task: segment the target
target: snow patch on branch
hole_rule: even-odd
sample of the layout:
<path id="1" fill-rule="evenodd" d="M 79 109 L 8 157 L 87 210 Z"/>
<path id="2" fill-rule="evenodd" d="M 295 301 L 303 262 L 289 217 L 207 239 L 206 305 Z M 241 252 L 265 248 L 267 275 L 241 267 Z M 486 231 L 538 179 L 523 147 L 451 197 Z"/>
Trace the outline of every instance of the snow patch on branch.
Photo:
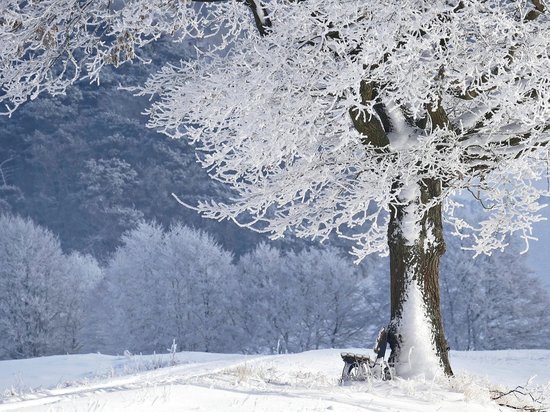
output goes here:
<path id="1" fill-rule="evenodd" d="M 252 0 L 253 4 L 254 2 L 254 7 L 257 13 L 258 18 L 262 24 L 265 24 L 265 20 L 266 16 L 265 15 L 264 10 L 259 0 Z"/>
<path id="2" fill-rule="evenodd" d="M 387 113 L 390 120 L 392 129 L 391 132 L 387 133 L 391 148 L 395 150 L 406 149 L 409 144 L 414 142 L 413 135 L 414 137 L 414 129 L 408 125 L 399 105 L 392 101 L 391 102 L 386 103 Z"/>

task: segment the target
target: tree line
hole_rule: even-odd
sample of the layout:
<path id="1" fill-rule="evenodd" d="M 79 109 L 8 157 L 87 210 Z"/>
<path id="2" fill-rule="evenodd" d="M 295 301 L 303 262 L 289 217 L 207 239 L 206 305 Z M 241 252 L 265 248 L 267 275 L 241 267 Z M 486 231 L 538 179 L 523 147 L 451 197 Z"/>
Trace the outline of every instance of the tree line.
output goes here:
<path id="1" fill-rule="evenodd" d="M 305 248 L 285 251 L 265 243 L 237 258 L 206 232 L 177 223 L 167 228 L 157 223 L 142 221 L 134 228 L 124 233 L 119 246 L 104 265 L 90 255 L 63 252 L 58 239 L 51 231 L 24 218 L 4 213 L 0 218 L 0 300 L 0 359 L 22 358 L 67 353 L 98 351 L 109 353 L 136 352 L 164 352 L 175 338 L 181 350 L 254 353 L 282 353 L 334 347 L 370 347 L 377 331 L 384 323 L 388 302 L 389 284 L 384 258 L 372 258 L 357 266 L 336 247 Z M 546 315 L 550 298 L 530 273 L 522 256 L 516 254 L 513 245 L 509 252 L 475 260 L 455 246 L 444 261 L 442 282 L 443 308 L 450 344 L 453 349 L 543 348 L 548 346 L 549 321 Z"/>

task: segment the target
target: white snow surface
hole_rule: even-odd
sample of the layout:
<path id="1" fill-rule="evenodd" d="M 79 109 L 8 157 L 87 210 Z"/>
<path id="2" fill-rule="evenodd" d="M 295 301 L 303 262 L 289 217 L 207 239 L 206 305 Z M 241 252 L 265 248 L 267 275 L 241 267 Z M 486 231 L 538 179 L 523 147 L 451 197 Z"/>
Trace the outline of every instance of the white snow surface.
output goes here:
<path id="1" fill-rule="evenodd" d="M 391 381 L 355 382 L 348 386 L 339 386 L 338 381 L 343 364 L 339 356 L 340 350 L 317 350 L 298 354 L 270 356 L 251 356 L 182 352 L 177 355 L 178 365 L 151 370 L 144 369 L 171 362 L 169 355 L 155 356 L 110 356 L 95 354 L 58 356 L 0 362 L 0 411 L 240 411 L 452 411 L 506 411 L 490 400 L 489 388 L 523 385 L 534 376 L 529 385 L 547 398 L 550 387 L 550 350 L 516 350 L 481 352 L 452 352 L 451 357 L 456 376 L 454 380 L 396 379 Z M 342 351 L 372 354 L 368 349 L 346 349 Z"/>

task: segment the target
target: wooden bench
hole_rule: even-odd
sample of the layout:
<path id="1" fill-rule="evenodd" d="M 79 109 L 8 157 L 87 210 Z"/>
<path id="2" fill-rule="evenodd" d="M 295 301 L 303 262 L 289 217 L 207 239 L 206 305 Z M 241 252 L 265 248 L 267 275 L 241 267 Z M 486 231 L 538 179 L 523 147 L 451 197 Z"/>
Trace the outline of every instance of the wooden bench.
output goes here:
<path id="1" fill-rule="evenodd" d="M 367 355 L 344 352 L 341 355 L 344 365 L 340 382 L 343 385 L 348 384 L 353 381 L 367 381 L 371 379 L 388 380 L 393 376 L 389 365 L 385 362 L 383 358 L 378 358 L 374 361 Z"/>
<path id="2" fill-rule="evenodd" d="M 352 381 L 363 381 L 371 379 L 389 380 L 392 376 L 392 369 L 388 363 L 384 360 L 387 343 L 387 333 L 384 327 L 379 331 L 373 351 L 377 354 L 377 358 L 373 361 L 366 355 L 344 352 L 341 355 L 344 365 L 340 382 L 342 384 L 346 384 Z"/>

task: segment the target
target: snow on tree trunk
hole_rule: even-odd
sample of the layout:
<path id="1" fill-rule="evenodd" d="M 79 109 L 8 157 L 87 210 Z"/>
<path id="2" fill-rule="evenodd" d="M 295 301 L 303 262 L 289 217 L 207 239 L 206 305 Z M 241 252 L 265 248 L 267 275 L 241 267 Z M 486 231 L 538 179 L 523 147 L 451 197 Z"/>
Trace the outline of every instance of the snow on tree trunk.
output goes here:
<path id="1" fill-rule="evenodd" d="M 423 374 L 428 379 L 442 373 L 452 375 L 448 354 L 448 348 L 444 333 L 440 308 L 439 283 L 439 268 L 440 258 L 445 250 L 442 228 L 441 206 L 437 205 L 427 209 L 423 216 L 418 216 L 420 204 L 426 205 L 441 192 L 441 181 L 430 179 L 424 179 L 418 184 L 410 184 L 401 187 L 399 197 L 402 203 L 393 208 L 388 229 L 388 238 L 390 254 L 391 294 L 391 319 L 389 329 L 389 342 L 392 350 L 390 361 L 395 362 L 397 375 L 402 376 L 411 376 Z"/>

